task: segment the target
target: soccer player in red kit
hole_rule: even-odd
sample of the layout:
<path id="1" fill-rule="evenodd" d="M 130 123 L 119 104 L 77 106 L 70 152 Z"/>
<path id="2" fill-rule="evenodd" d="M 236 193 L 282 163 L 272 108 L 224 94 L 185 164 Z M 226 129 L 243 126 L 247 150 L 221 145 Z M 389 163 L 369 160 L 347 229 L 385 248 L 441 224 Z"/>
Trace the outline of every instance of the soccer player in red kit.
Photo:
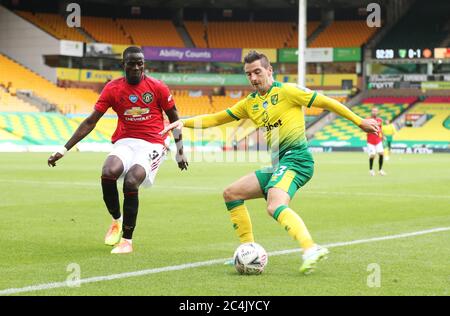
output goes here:
<path id="1" fill-rule="evenodd" d="M 151 186 L 166 153 L 165 140 L 159 133 L 164 127 L 163 116 L 163 110 L 172 123 L 179 119 L 173 98 L 165 84 L 144 74 L 144 54 L 140 47 L 130 46 L 123 53 L 123 65 L 125 76 L 111 81 L 104 88 L 91 114 L 81 124 L 66 144 L 48 158 L 48 165 L 54 167 L 57 161 L 63 157 L 65 153 L 85 137 L 95 128 L 96 124 L 110 106 L 118 114 L 118 122 L 117 127 L 112 137 L 113 149 L 105 161 L 102 170 L 101 183 L 104 202 L 113 219 L 112 223 L 105 237 L 105 244 L 115 246 L 110 253 L 129 253 L 133 251 L 132 242 L 132 237 L 136 224 L 139 203 L 138 191 L 141 184 Z M 180 170 L 187 169 L 188 164 L 183 152 L 182 135 L 178 130 L 174 136 L 177 147 L 176 159 Z M 120 211 L 120 205 L 117 187 L 117 180 L 123 176 L 123 217 Z"/>
<path id="2" fill-rule="evenodd" d="M 378 108 L 374 107 L 371 112 L 371 117 L 377 121 L 379 129 L 378 133 L 368 133 L 367 136 L 368 151 L 369 157 L 369 164 L 370 168 L 369 172 L 371 176 L 375 176 L 375 172 L 373 169 L 373 164 L 376 154 L 380 155 L 379 156 L 379 174 L 383 176 L 386 174 L 382 168 L 383 164 L 384 152 L 382 141 L 383 140 L 382 131 L 382 119 L 378 117 Z"/>

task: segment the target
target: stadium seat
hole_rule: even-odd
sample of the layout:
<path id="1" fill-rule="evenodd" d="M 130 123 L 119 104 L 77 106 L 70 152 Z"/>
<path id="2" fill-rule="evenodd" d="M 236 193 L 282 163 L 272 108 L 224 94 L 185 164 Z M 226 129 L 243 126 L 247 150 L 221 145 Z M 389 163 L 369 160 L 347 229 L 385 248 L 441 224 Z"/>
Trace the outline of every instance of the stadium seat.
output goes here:
<path id="1" fill-rule="evenodd" d="M 72 135 L 79 124 L 78 121 L 70 119 L 63 115 L 56 113 L 0 113 L 0 131 L 3 131 L 3 135 L 7 132 L 13 135 L 16 139 L 25 141 L 30 144 L 41 145 L 58 145 L 68 140 Z M 97 130 L 95 130 L 85 138 L 84 142 L 110 142 L 110 138 Z"/>
<path id="2" fill-rule="evenodd" d="M 4 91 L 0 88 L 0 112 L 39 112 L 39 109 L 36 107 Z"/>
<path id="3" fill-rule="evenodd" d="M 83 18 L 83 27 L 87 33 L 100 42 L 114 44 L 133 44 L 131 38 L 126 33 L 123 29 L 118 22 L 110 18 L 98 17 L 87 16 Z"/>
<path id="4" fill-rule="evenodd" d="M 419 143 L 440 145 L 446 149 L 450 144 L 450 131 L 449 126 L 445 123 L 450 117 L 450 101 L 447 97 L 447 99 L 447 103 L 441 102 L 446 100 L 444 97 L 434 97 L 426 99 L 423 103 L 418 104 L 406 113 L 421 114 L 426 114 L 429 118 L 425 123 L 425 124 L 419 127 L 404 127 L 394 136 L 394 141 L 398 143 Z"/>
<path id="5" fill-rule="evenodd" d="M 297 23 L 285 22 L 208 22 L 206 30 L 202 22 L 198 21 L 186 21 L 185 25 L 196 47 L 205 48 L 209 46 L 211 48 L 236 48 L 245 47 L 262 48 L 267 47 L 274 48 L 297 47 L 298 40 Z M 308 37 L 318 27 L 319 23 L 314 21 L 307 24 L 307 29 Z"/>
<path id="6" fill-rule="evenodd" d="M 86 42 L 89 40 L 74 28 L 68 27 L 65 19 L 61 16 L 56 14 L 44 13 L 35 13 L 24 11 L 16 11 L 17 14 L 23 18 L 34 24 L 48 33 L 55 37 L 59 39 L 78 41 Z"/>
<path id="7" fill-rule="evenodd" d="M 5 56 L 0 54 L 0 69 L 3 69 L 0 73 L 0 84 L 7 85 L 10 81 L 14 90 L 24 90 L 29 91 L 46 100 L 50 103 L 56 105 L 59 110 L 64 113 L 92 113 L 93 107 L 99 95 L 92 90 L 77 88 L 64 88 L 58 87 L 51 82 Z"/>
<path id="8" fill-rule="evenodd" d="M 132 19 L 118 19 L 117 23 L 122 26 L 125 33 L 130 35 L 134 44 L 142 46 L 159 46 L 180 47 L 184 47 L 183 41 L 179 35 L 173 23 L 169 20 L 154 20 Z"/>
<path id="9" fill-rule="evenodd" d="M 334 21 L 309 44 L 309 47 L 355 47 L 359 47 L 366 43 L 371 36 L 378 30 L 375 28 L 368 27 L 366 21 Z"/>
<path id="10" fill-rule="evenodd" d="M 310 145 L 315 146 L 338 145 L 344 145 L 348 147 L 360 147 L 366 145 L 366 134 L 351 122 L 349 120 L 339 117 L 332 121 L 321 130 L 315 133 L 312 140 L 310 141 Z M 412 103 L 417 99 L 413 97 L 407 98 L 370 98 L 363 100 L 363 103 L 352 107 L 352 110 L 362 118 L 370 117 L 372 107 L 376 106 L 379 110 L 378 116 L 383 119 L 383 121 L 387 119 L 392 120 L 396 117 Z"/>

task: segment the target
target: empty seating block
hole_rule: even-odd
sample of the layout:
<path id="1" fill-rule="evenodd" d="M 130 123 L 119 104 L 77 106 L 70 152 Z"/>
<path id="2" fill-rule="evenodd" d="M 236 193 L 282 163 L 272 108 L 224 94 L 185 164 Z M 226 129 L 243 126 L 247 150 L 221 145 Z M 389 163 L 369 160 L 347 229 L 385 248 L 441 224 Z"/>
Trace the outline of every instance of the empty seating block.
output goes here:
<path id="1" fill-rule="evenodd" d="M 47 100 L 51 103 L 54 104 L 64 113 L 75 112 L 87 113 L 92 112 L 93 108 L 98 96 L 99 95 L 90 89 L 72 88 L 61 88 L 49 81 L 10 59 L 0 54 L 0 83 L 7 86 L 10 81 L 14 90 L 19 90 L 21 89 L 30 91 L 40 97 Z"/>
<path id="2" fill-rule="evenodd" d="M 64 17 L 56 14 L 40 13 L 34 13 L 23 11 L 16 11 L 17 14 L 45 31 L 58 39 L 78 41 L 86 42 L 88 38 L 86 38 L 74 28 L 68 27 Z"/>
<path id="3" fill-rule="evenodd" d="M 209 22 L 206 29 L 202 22 L 196 21 L 186 21 L 185 25 L 196 47 L 207 48 L 209 43 L 209 48 L 238 48 L 242 47 L 257 48 L 271 47 L 272 48 L 297 47 L 298 40 L 297 23 L 285 22 Z M 308 36 L 318 27 L 319 22 L 308 22 L 307 27 Z"/>
<path id="4" fill-rule="evenodd" d="M 309 143 L 313 146 L 345 146 L 360 147 L 366 145 L 366 134 L 358 127 L 348 120 L 340 117 L 338 117 L 315 134 L 314 137 Z M 364 118 L 370 117 L 371 113 L 371 109 L 375 106 L 378 107 L 379 112 L 378 116 L 384 120 L 388 119 L 391 120 L 397 116 L 413 102 L 416 98 L 372 98 L 370 99 L 366 99 L 363 104 L 352 107 L 352 111 Z M 374 103 L 365 103 L 366 101 L 371 101 Z"/>
<path id="5" fill-rule="evenodd" d="M 39 112 L 38 108 L 6 92 L 1 89 L 0 90 L 0 112 Z"/>
<path id="6" fill-rule="evenodd" d="M 421 103 L 412 108 L 408 113 L 419 114 L 426 114 L 429 116 L 429 120 L 423 125 L 419 127 L 404 127 L 396 134 L 394 139 L 396 142 L 405 143 L 411 142 L 418 143 L 431 144 L 434 142 L 443 146 L 446 147 L 450 146 L 450 132 L 449 125 L 446 121 L 450 120 L 450 102 L 444 103 L 436 102 L 430 98 L 432 102 L 427 102 Z"/>
<path id="7" fill-rule="evenodd" d="M 375 28 L 371 28 L 367 26 L 366 21 L 334 21 L 323 31 L 315 39 L 308 47 L 360 47 L 378 30 Z"/>
<path id="8" fill-rule="evenodd" d="M 78 126 L 78 122 L 70 119 L 60 114 L 54 113 L 0 113 L 0 131 L 2 131 L 4 136 L 6 132 L 21 140 L 30 144 L 39 145 L 63 144 L 73 133 Z M 98 131 L 95 130 L 82 141 L 89 142 L 110 142 L 110 139 L 106 136 Z"/>
<path id="9" fill-rule="evenodd" d="M 159 46 L 180 47 L 184 47 L 184 44 L 175 27 L 170 20 L 154 20 L 132 19 L 118 19 L 117 23 L 122 26 L 125 33 L 130 35 L 134 43 L 134 44 L 142 46 Z"/>
<path id="10" fill-rule="evenodd" d="M 83 17 L 83 27 L 86 31 L 88 33 L 99 42 L 114 44 L 132 44 L 131 38 L 126 33 L 117 22 L 110 18 L 92 17 Z"/>

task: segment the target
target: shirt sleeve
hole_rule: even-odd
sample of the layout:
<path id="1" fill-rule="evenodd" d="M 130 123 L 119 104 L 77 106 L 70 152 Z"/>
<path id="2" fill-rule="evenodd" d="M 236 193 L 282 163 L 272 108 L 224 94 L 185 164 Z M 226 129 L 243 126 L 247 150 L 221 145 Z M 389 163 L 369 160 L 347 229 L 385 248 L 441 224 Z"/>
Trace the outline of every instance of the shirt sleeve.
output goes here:
<path id="1" fill-rule="evenodd" d="M 289 99 L 293 101 L 293 103 L 297 104 L 300 106 L 310 107 L 314 105 L 313 104 L 316 98 L 317 94 L 318 93 L 307 88 L 296 85 L 289 84 L 285 84 L 285 89 Z"/>
<path id="2" fill-rule="evenodd" d="M 111 90 L 109 84 L 107 84 L 103 89 L 99 98 L 96 103 L 94 107 L 94 109 L 100 112 L 105 113 L 108 109 L 108 108 L 113 106 Z"/>
<path id="3" fill-rule="evenodd" d="M 351 121 L 358 126 L 362 123 L 363 119 L 344 105 L 336 100 L 318 93 L 315 97 L 314 104 L 315 107 L 322 108 L 335 113 Z"/>
<path id="4" fill-rule="evenodd" d="M 174 106 L 175 106 L 175 102 L 173 97 L 169 89 L 165 84 L 161 82 L 160 89 L 160 95 L 161 99 L 160 100 L 160 105 L 163 110 L 166 111 L 170 109 Z"/>
<path id="5" fill-rule="evenodd" d="M 229 107 L 226 111 L 228 114 L 229 115 L 236 120 L 244 119 L 249 118 L 246 105 L 247 103 L 247 99 L 242 99 L 230 108 Z"/>
<path id="6" fill-rule="evenodd" d="M 193 128 L 207 128 L 221 125 L 223 124 L 232 122 L 235 119 L 229 115 L 226 111 L 222 111 L 213 114 L 196 116 L 192 118 L 188 119 L 182 120 L 184 124 L 184 127 Z"/>

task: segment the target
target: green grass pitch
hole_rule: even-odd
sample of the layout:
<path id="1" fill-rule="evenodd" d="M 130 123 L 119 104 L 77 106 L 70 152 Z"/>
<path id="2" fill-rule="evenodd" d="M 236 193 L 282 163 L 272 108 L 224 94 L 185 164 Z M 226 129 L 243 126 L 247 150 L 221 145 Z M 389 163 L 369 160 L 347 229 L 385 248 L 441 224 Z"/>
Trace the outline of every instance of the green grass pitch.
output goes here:
<path id="1" fill-rule="evenodd" d="M 257 162 L 191 162 L 188 172 L 180 172 L 173 161 L 167 160 L 160 170 L 153 188 L 140 190 L 140 208 L 134 238 L 134 253 L 129 255 L 111 255 L 109 247 L 103 245 L 103 238 L 110 221 L 101 197 L 100 172 L 106 153 L 70 153 L 53 169 L 46 166 L 47 153 L 1 153 L 0 158 L 0 293 L 18 295 L 300 295 L 450 295 L 450 178 L 450 155 L 394 155 L 385 165 L 386 177 L 368 175 L 368 159 L 364 153 L 337 153 L 315 154 L 316 166 L 314 178 L 298 192 L 291 205 L 303 218 L 315 240 L 322 245 L 416 232 L 437 228 L 448 229 L 419 235 L 331 247 L 329 259 L 321 264 L 313 275 L 303 276 L 297 272 L 301 261 L 299 252 L 271 256 L 263 274 L 258 276 L 242 276 L 220 263 L 206 264 L 198 267 L 184 266 L 177 270 L 168 267 L 231 257 L 238 243 L 222 199 L 222 191 L 227 184 L 262 166 Z M 256 240 L 269 252 L 294 249 L 298 246 L 277 223 L 266 214 L 264 199 L 246 202 L 252 217 Z M 78 287 L 59 286 L 55 288 L 15 292 L 10 289 L 65 281 L 74 271 L 66 269 L 73 263 L 79 265 L 82 280 L 97 277 L 119 275 L 117 279 L 83 283 Z M 121 273 L 157 269 L 152 273 L 127 277 Z M 374 263 L 379 269 L 379 286 L 373 286 L 374 271 L 370 269 Z"/>

